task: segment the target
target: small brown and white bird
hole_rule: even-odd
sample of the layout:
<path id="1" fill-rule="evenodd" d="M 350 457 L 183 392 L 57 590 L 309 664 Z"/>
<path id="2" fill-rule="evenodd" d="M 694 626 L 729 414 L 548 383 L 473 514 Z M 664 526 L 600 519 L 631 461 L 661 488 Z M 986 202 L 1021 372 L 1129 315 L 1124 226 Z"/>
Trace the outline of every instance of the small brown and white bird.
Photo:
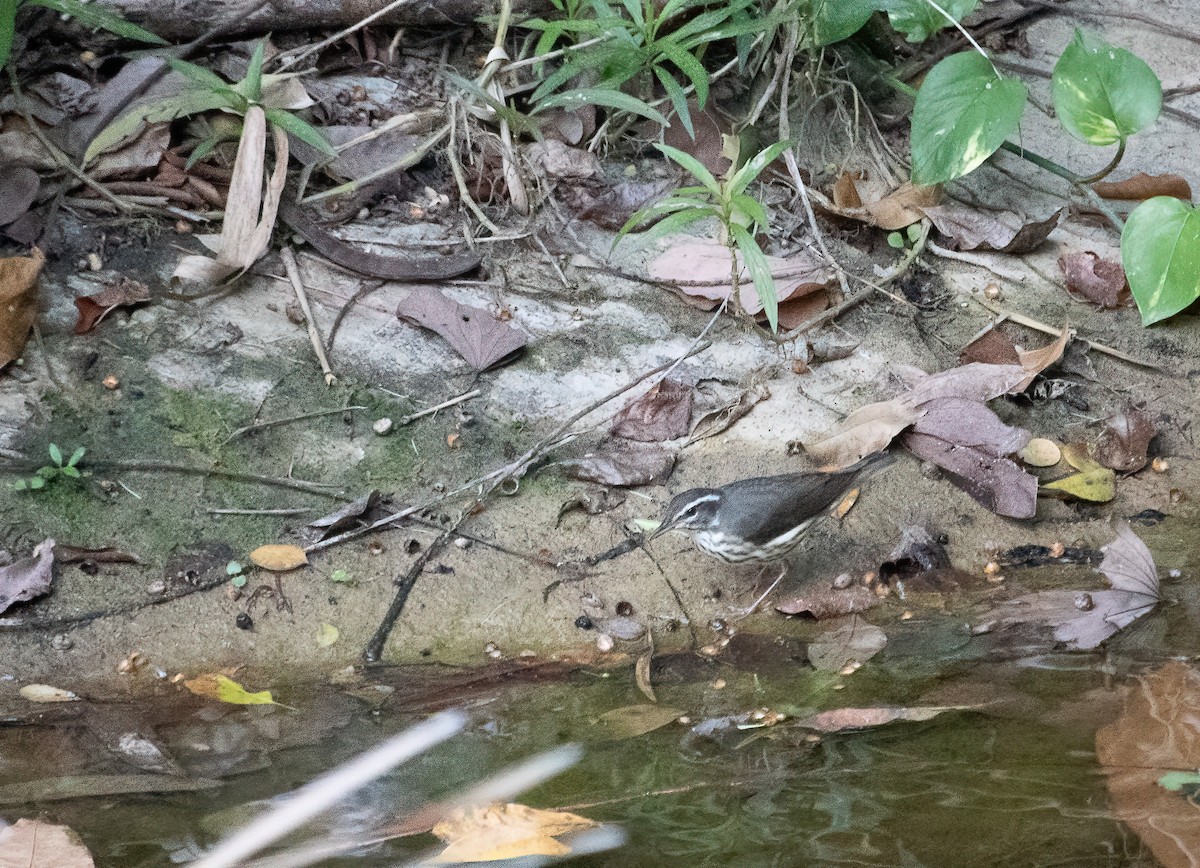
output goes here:
<path id="1" fill-rule="evenodd" d="M 805 530 L 841 498 L 868 468 L 890 462 L 886 453 L 876 453 L 843 470 L 832 472 L 805 472 L 743 479 L 715 488 L 696 488 L 677 495 L 668 504 L 662 523 L 647 539 L 652 539 L 672 530 L 682 531 L 690 535 L 695 545 L 705 553 L 729 563 L 768 562 L 781 559 L 798 545 Z"/>

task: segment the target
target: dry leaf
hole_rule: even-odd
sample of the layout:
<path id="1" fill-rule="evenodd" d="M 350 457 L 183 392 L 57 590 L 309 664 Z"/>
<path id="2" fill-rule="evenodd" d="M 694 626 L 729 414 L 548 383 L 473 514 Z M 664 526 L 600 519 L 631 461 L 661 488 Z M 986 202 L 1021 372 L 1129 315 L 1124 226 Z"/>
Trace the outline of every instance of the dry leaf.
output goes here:
<path id="1" fill-rule="evenodd" d="M 570 477 L 603 485 L 620 486 L 633 486 L 665 483 L 674 467 L 677 454 L 657 444 L 644 444 L 633 441 L 609 440 L 599 446 L 597 452 L 589 453 L 580 458 L 564 460 L 561 464 L 564 472 Z"/>
<path id="2" fill-rule="evenodd" d="M 933 399 L 921 405 L 921 413 L 912 426 L 912 432 L 932 436 L 956 446 L 979 450 L 993 457 L 1001 457 L 1013 454 L 1023 448 L 1031 439 L 1030 433 L 1024 429 L 1008 426 L 982 402 L 957 397 Z"/>
<path id="3" fill-rule="evenodd" d="M 41 249 L 34 247 L 31 257 L 11 257 L 0 259 L 0 369 L 21 356 L 28 336 L 37 318 L 38 292 L 38 278 L 45 259 Z"/>
<path id="4" fill-rule="evenodd" d="M 839 469 L 852 465 L 866 456 L 884 449 L 898 433 L 913 423 L 919 415 L 918 409 L 896 399 L 866 405 L 851 413 L 839 426 L 835 433 L 823 440 L 806 447 L 806 452 L 823 465 L 830 465 Z"/>
<path id="5" fill-rule="evenodd" d="M 1096 182 L 1090 186 L 1100 197 L 1108 199 L 1138 201 L 1160 196 L 1168 196 L 1190 201 L 1192 193 L 1189 183 L 1181 176 L 1169 173 L 1154 175 L 1140 172 L 1127 179 L 1115 182 L 1107 181 Z"/>
<path id="6" fill-rule="evenodd" d="M 322 649 L 332 647 L 338 640 L 341 632 L 334 626 L 328 623 L 322 622 L 317 629 L 316 640 L 317 647 Z"/>
<path id="7" fill-rule="evenodd" d="M 1149 417 L 1138 408 L 1131 406 L 1124 411 L 1108 418 L 1098 440 L 1095 451 L 1099 463 L 1118 472 L 1129 473 L 1139 470 L 1146 465 L 1148 458 L 1147 451 L 1150 443 L 1157 433 L 1157 429 Z"/>
<path id="8" fill-rule="evenodd" d="M 798 726 L 823 732 L 837 732 L 854 729 L 862 729 L 880 726 L 899 721 L 926 721 L 948 711 L 967 709 L 971 706 L 941 706 L 919 707 L 884 706 L 880 707 L 846 708 L 829 710 L 793 721 Z"/>
<path id="9" fill-rule="evenodd" d="M 852 614 L 836 627 L 820 635 L 808 647 L 808 658 L 817 671 L 839 672 L 849 664 L 863 664 L 887 645 L 887 638 L 882 629 L 867 622 L 856 614 Z"/>
<path id="10" fill-rule="evenodd" d="M 625 407 L 616 415 L 611 433 L 616 436 L 643 442 L 656 442 L 676 439 L 687 434 L 690 423 L 694 392 L 692 388 L 671 380 L 663 380 L 642 396 Z"/>
<path id="11" fill-rule="evenodd" d="M 295 545 L 287 544 L 273 544 L 259 547 L 250 553 L 249 558 L 256 565 L 264 569 L 277 572 L 289 571 L 308 564 L 307 556 L 303 549 Z"/>
<path id="12" fill-rule="evenodd" d="M 677 185 L 672 179 L 650 182 L 624 181 L 603 189 L 597 194 L 582 186 L 568 192 L 560 190 L 559 194 L 567 198 L 566 206 L 578 219 L 590 221 L 600 227 L 614 232 L 619 231 L 634 213 L 669 194 Z"/>
<path id="13" fill-rule="evenodd" d="M 918 408 L 930 401 L 939 398 L 962 398 L 982 402 L 986 402 L 1003 395 L 1022 391 L 1025 387 L 1029 373 L 1024 367 L 1016 365 L 998 365 L 971 363 L 933 374 L 925 375 L 897 400 L 909 407 Z"/>
<path id="14" fill-rule="evenodd" d="M 456 811 L 452 817 L 435 825 L 431 831 L 449 845 L 435 860 L 436 864 L 495 861 L 531 856 L 563 857 L 571 853 L 571 848 L 555 838 L 598 826 L 595 822 L 583 817 L 563 811 L 541 810 L 513 803 Z"/>
<path id="15" fill-rule="evenodd" d="M 1030 252 L 1041 244 L 1056 227 L 1064 209 L 1060 209 L 1041 221 L 1010 211 L 992 211 L 968 206 L 958 202 L 948 202 L 942 205 L 925 207 L 924 212 L 955 249 L 990 251 L 1016 254 Z"/>
<path id="16" fill-rule="evenodd" d="M 73 332 L 78 335 L 85 334 L 91 330 L 113 310 L 119 307 L 134 306 L 150 301 L 151 297 L 148 287 L 144 284 L 123 276 L 117 283 L 94 295 L 75 298 L 74 303 L 78 310 L 78 318 Z"/>
<path id="17" fill-rule="evenodd" d="M 726 174 L 732 163 L 729 149 L 726 145 L 726 138 L 732 139 L 735 145 L 738 141 L 733 135 L 732 123 L 715 110 L 711 101 L 702 109 L 694 97 L 687 102 L 693 125 L 694 137 L 687 132 L 682 123 L 672 123 L 663 130 L 663 143 L 693 156 L 715 176 L 719 178 Z M 734 158 L 739 155 L 736 148 L 731 151 Z"/>
<path id="18" fill-rule="evenodd" d="M 512 360 L 527 343 L 527 337 L 511 323 L 499 321 L 483 310 L 456 302 L 431 287 L 415 287 L 399 305 L 396 312 L 398 317 L 436 332 L 477 371 L 481 372 Z"/>
<path id="19" fill-rule="evenodd" d="M 817 620 L 821 620 L 864 612 L 878 603 L 879 599 L 873 591 L 861 584 L 856 584 L 846 588 L 820 587 L 780 602 L 775 606 L 776 610 L 789 615 L 807 615 Z"/>
<path id="20" fill-rule="evenodd" d="M 70 691 L 44 684 L 29 684 L 20 688 L 19 693 L 27 701 L 39 703 L 51 703 L 79 701 L 80 697 Z"/>
<path id="21" fill-rule="evenodd" d="M 88 850 L 69 827 L 21 817 L 12 825 L 0 829 L 0 868 L 93 868 L 94 862 Z"/>
<path id="22" fill-rule="evenodd" d="M 651 667 L 653 654 L 653 650 L 648 650 L 637 659 L 635 666 L 635 681 L 640 691 L 652 702 L 656 703 L 657 699 L 651 681 Z"/>
<path id="23" fill-rule="evenodd" d="M 1027 376 L 1015 391 L 1020 392 L 1029 386 L 1040 372 L 1060 360 L 1070 338 L 1070 326 L 1064 325 L 1062 332 L 1056 340 L 1045 346 L 1034 350 L 1024 350 L 1017 348 L 1021 366 L 1026 370 Z"/>
<path id="24" fill-rule="evenodd" d="M 255 693 L 248 692 L 243 686 L 224 675 L 218 674 L 204 674 L 183 682 L 184 686 L 192 693 L 206 698 L 215 699 L 226 703 L 244 705 L 275 704 L 270 691 L 262 691 Z"/>
<path id="25" fill-rule="evenodd" d="M 750 412 L 757 403 L 772 396 L 769 389 L 761 383 L 756 383 L 740 394 L 737 399 L 720 407 L 705 412 L 697 421 L 687 442 L 690 445 L 701 440 L 723 433 L 741 418 Z"/>
<path id="26" fill-rule="evenodd" d="M 55 540 L 47 539 L 35 547 L 30 556 L 0 567 L 0 614 L 17 602 L 27 601 L 46 593 L 50 590 L 53 579 L 53 572 Z"/>
<path id="27" fill-rule="evenodd" d="M 960 351 L 959 359 L 960 365 L 979 363 L 1002 365 L 1020 365 L 1020 360 L 1014 342 L 1003 332 L 996 328 L 991 328 Z"/>
<path id="28" fill-rule="evenodd" d="M 1114 499 L 1116 478 L 1113 470 L 1098 463 L 1092 458 L 1086 446 L 1081 444 L 1072 444 L 1063 447 L 1062 453 L 1067 462 L 1079 472 L 1059 480 L 1045 484 L 1044 488 L 1065 493 L 1079 499 L 1095 502 L 1107 502 Z"/>
<path id="29" fill-rule="evenodd" d="M 907 181 L 893 190 L 887 187 L 881 176 L 866 176 L 861 172 L 852 173 L 846 172 L 834 183 L 833 200 L 821 202 L 823 209 L 837 216 L 862 222 L 889 231 L 898 230 L 924 219 L 926 208 L 936 205 L 941 200 L 941 188 L 937 186 L 918 187 Z"/>
<path id="30" fill-rule="evenodd" d="M 1068 291 L 1081 296 L 1105 309 L 1118 308 L 1128 296 L 1126 276 L 1121 263 L 1102 259 L 1090 250 L 1061 255 L 1058 261 L 1059 268 L 1063 273 Z"/>
<path id="31" fill-rule="evenodd" d="M 40 176 L 29 167 L 5 163 L 0 166 L 0 226 L 7 226 L 25 215 L 36 199 L 40 186 Z"/>
<path id="32" fill-rule="evenodd" d="M 382 493 L 376 489 L 346 505 L 332 513 L 310 522 L 307 527 L 319 532 L 318 539 L 325 539 L 336 534 L 371 523 L 372 517 L 382 517 L 382 515 L 375 515 L 379 510 Z"/>
<path id="33" fill-rule="evenodd" d="M 856 182 L 864 177 L 861 171 L 856 172 L 845 171 L 835 180 L 831 190 L 831 198 L 834 204 L 840 209 L 858 209 L 862 207 L 863 203 L 857 189 Z"/>
<path id="34" fill-rule="evenodd" d="M 987 509 L 999 515 L 1021 519 L 1035 517 L 1038 480 L 1010 460 L 967 447 L 960 447 L 939 438 L 913 432 L 904 435 L 903 446 L 918 458 L 930 461 L 948 472 L 952 481 Z"/>
<path id="35" fill-rule="evenodd" d="M 843 519 L 853 507 L 857 500 L 861 492 L 861 488 L 857 488 L 850 489 L 832 511 L 832 516 L 839 520 Z"/>

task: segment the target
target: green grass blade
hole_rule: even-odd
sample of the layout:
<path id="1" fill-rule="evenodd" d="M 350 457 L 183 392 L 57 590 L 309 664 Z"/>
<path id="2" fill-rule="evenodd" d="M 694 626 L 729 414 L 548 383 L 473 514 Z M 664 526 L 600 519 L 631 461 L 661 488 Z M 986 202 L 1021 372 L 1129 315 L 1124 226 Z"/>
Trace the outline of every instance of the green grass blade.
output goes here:
<path id="1" fill-rule="evenodd" d="M 731 228 L 737 247 L 741 252 L 756 292 L 765 312 L 770 326 L 773 332 L 778 332 L 778 301 L 776 296 L 774 280 L 767 259 L 752 236 L 742 227 L 735 224 Z"/>
<path id="2" fill-rule="evenodd" d="M 102 29 L 122 37 L 152 44 L 164 45 L 169 44 L 165 39 L 93 3 L 86 4 L 73 0 L 26 0 L 25 5 L 38 6 L 49 9 L 74 18 L 81 24 L 87 27 Z"/>
<path id="3" fill-rule="evenodd" d="M 268 122 L 280 128 L 331 158 L 336 157 L 337 153 L 330 143 L 315 127 L 291 113 L 281 109 L 269 108 L 264 110 L 264 114 Z"/>
<path id="4" fill-rule="evenodd" d="M 694 157 L 680 150 L 664 144 L 655 144 L 656 148 L 669 158 L 680 165 L 698 180 L 709 193 L 716 197 L 721 195 L 720 185 L 710 171 Z"/>

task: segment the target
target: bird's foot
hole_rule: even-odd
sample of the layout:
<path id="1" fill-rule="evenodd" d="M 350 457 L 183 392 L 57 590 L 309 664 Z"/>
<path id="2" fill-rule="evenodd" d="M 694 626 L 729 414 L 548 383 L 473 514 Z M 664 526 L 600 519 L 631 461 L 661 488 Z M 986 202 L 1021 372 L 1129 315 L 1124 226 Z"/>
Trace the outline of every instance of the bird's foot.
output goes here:
<path id="1" fill-rule="evenodd" d="M 773 592 L 787 574 L 788 568 L 785 563 L 781 568 L 778 575 L 767 589 L 752 605 L 746 608 L 736 608 L 731 611 L 740 618 L 743 618 L 755 613 L 768 596 Z"/>

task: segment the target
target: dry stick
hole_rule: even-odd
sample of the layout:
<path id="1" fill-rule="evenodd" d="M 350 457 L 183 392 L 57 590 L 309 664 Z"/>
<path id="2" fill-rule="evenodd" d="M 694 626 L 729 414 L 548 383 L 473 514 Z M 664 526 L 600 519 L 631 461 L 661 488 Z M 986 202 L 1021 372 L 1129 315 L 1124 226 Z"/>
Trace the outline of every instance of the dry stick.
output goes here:
<path id="1" fill-rule="evenodd" d="M 289 508 L 267 509 L 239 508 L 207 508 L 206 513 L 214 515 L 274 515 L 287 516 L 304 514 L 314 511 L 310 508 Z"/>
<path id="2" fill-rule="evenodd" d="M 157 461 L 95 460 L 89 459 L 87 465 L 92 468 L 134 472 L 175 472 L 189 475 L 210 476 L 236 482 L 254 483 L 296 490 L 341 500 L 343 496 L 330 490 L 335 485 L 287 478 L 229 471 Z"/>
<path id="3" fill-rule="evenodd" d="M 475 479 L 425 503 L 414 505 L 377 521 L 366 527 L 352 530 L 313 544 L 305 548 L 306 553 L 319 550 L 359 537 L 400 520 L 408 516 L 440 504 L 466 491 L 490 483 L 494 483 L 483 492 L 485 496 L 511 477 L 524 471 L 535 460 L 560 444 L 568 430 L 587 415 L 655 376 L 671 370 L 682 360 L 703 351 L 711 345 L 707 342 L 693 346 L 679 359 L 663 364 L 590 404 L 573 415 L 550 434 L 537 442 L 521 456 L 503 467 Z M 566 439 L 573 439 L 577 434 L 569 434 Z"/>
<path id="4" fill-rule="evenodd" d="M 351 35 L 381 17 L 403 6 L 416 4 L 417 0 L 394 0 L 392 2 L 360 20 L 356 23 L 311 46 L 303 51 L 293 56 L 289 57 L 278 66 L 277 72 L 282 72 L 290 68 L 302 60 L 334 44 L 347 36 Z"/>
<path id="5" fill-rule="evenodd" d="M 301 308 L 306 318 L 308 335 L 323 371 L 326 385 L 331 386 L 337 382 L 337 378 L 333 373 L 325 353 L 323 341 L 315 323 L 303 285 L 295 255 L 291 247 L 287 246 L 281 250 L 280 255 L 286 271 Z"/>
<path id="6" fill-rule="evenodd" d="M 401 418 L 397 423 L 397 427 L 402 427 L 416 420 L 471 399 L 480 395 L 482 390 L 476 389 L 451 399 L 449 399 L 439 404 Z"/>
<path id="7" fill-rule="evenodd" d="M 363 404 L 312 412 L 291 417 L 251 424 L 237 429 L 229 435 L 222 445 L 226 445 L 238 437 L 251 432 L 315 418 L 342 413 L 349 411 L 365 410 L 369 408 Z"/>
<path id="8" fill-rule="evenodd" d="M 1022 283 L 1026 281 L 1028 276 L 1024 273 L 1008 269 L 996 263 L 989 258 L 979 254 L 944 248 L 929 240 L 925 246 L 934 254 L 940 257 L 970 264 L 987 270 L 1006 280 L 1017 283 Z"/>

